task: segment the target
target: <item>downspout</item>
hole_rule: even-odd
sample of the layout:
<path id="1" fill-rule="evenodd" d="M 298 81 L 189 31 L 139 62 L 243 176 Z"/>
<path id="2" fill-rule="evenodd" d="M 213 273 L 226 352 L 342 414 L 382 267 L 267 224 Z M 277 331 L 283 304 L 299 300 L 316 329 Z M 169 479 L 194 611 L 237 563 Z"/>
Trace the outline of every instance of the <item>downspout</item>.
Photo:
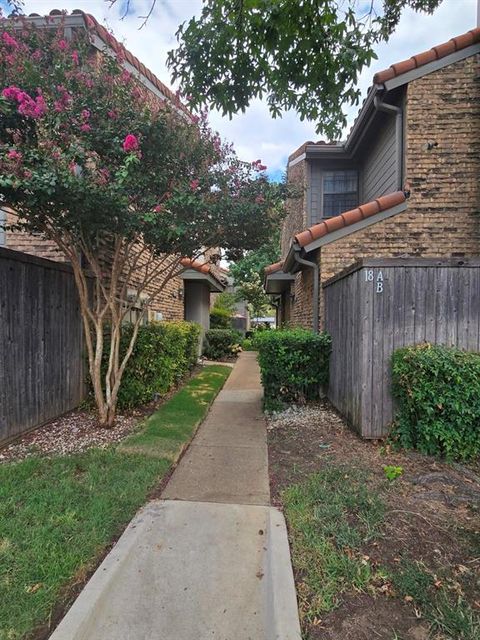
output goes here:
<path id="1" fill-rule="evenodd" d="M 295 248 L 293 256 L 295 261 L 299 264 L 307 267 L 313 269 L 313 298 L 312 303 L 313 323 L 313 331 L 318 334 L 319 330 L 319 269 L 318 264 L 299 257 L 300 246 L 299 248 Z"/>
<path id="2" fill-rule="evenodd" d="M 374 105 L 377 110 L 396 116 L 395 127 L 397 158 L 397 178 L 396 176 L 397 188 L 399 191 L 403 191 L 403 108 L 383 102 L 377 94 L 374 98 Z"/>

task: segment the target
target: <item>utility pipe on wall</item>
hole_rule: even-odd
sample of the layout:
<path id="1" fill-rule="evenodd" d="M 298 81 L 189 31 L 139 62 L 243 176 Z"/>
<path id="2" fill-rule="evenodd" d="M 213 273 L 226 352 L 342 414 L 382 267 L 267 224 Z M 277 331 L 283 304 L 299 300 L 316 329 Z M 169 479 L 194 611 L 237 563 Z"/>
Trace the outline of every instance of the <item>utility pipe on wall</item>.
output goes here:
<path id="1" fill-rule="evenodd" d="M 313 298 L 312 303 L 313 323 L 313 329 L 316 334 L 319 330 L 319 268 L 317 263 L 300 258 L 299 253 L 299 249 L 294 250 L 294 260 L 299 264 L 312 269 L 313 273 Z"/>
<path id="2" fill-rule="evenodd" d="M 396 178 L 397 184 L 397 189 L 402 192 L 403 188 L 403 108 L 383 102 L 377 94 L 374 98 L 374 105 L 376 109 L 395 116 L 396 118 L 395 124 L 396 130 L 395 134 L 396 136 L 397 164 L 397 174 Z"/>

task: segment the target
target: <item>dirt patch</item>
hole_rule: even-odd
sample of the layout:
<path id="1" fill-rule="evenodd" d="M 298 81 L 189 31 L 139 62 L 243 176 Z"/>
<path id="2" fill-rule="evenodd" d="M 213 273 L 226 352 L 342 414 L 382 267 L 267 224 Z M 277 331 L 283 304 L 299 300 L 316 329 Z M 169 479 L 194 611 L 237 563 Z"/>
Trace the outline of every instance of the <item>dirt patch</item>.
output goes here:
<path id="1" fill-rule="evenodd" d="M 386 509 L 381 538 L 366 544 L 362 550 L 370 565 L 379 575 L 398 572 L 405 563 L 418 568 L 427 576 L 428 588 L 437 586 L 463 598 L 475 612 L 480 610 L 480 464 L 473 464 L 468 466 L 451 464 L 412 452 L 395 451 L 385 443 L 362 440 L 351 431 L 328 402 L 306 408 L 294 408 L 268 418 L 268 443 L 272 502 L 282 509 L 282 489 L 299 482 L 328 465 L 368 470 L 372 491 L 381 492 Z M 296 580 L 305 637 L 309 639 L 348 640 L 378 639 L 385 640 L 425 640 L 429 638 L 452 638 L 447 634 L 429 634 L 430 622 L 415 597 L 411 597 L 388 579 L 374 581 L 368 593 L 348 592 L 340 596 L 337 608 L 313 621 L 305 622 L 309 604 L 302 575 L 296 570 Z M 402 475 L 390 482 L 385 477 L 384 466 L 402 467 Z"/>

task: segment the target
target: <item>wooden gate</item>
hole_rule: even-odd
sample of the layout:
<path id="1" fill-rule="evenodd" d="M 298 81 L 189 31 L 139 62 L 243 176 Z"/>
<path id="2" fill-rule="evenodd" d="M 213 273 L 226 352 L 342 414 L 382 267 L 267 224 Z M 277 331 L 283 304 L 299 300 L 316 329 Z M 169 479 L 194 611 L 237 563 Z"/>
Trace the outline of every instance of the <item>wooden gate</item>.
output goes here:
<path id="1" fill-rule="evenodd" d="M 82 326 L 76 289 L 71 268 L 65 264 L 42 259 L 22 253 L 0 248 L 0 442 L 7 441 L 77 406 L 85 396 Z"/>
<path id="2" fill-rule="evenodd" d="M 329 399 L 361 435 L 368 438 L 378 438 L 386 435 L 393 418 L 390 363 L 393 351 L 403 346 L 429 342 L 453 346 L 472 351 L 480 351 L 480 259 L 448 260 L 403 258 L 362 260 L 324 283 L 325 307 L 325 328 L 332 335 L 333 346 L 330 368 Z"/>

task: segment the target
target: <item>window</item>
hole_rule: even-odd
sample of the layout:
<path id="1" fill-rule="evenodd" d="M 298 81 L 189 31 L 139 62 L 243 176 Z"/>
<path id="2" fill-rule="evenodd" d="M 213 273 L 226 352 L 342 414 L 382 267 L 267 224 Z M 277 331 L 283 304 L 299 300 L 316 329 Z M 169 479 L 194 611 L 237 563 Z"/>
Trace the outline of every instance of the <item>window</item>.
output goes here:
<path id="1" fill-rule="evenodd" d="M 358 174 L 356 170 L 338 170 L 323 172 L 323 217 L 326 218 L 338 215 L 342 213 L 358 206 Z"/>

